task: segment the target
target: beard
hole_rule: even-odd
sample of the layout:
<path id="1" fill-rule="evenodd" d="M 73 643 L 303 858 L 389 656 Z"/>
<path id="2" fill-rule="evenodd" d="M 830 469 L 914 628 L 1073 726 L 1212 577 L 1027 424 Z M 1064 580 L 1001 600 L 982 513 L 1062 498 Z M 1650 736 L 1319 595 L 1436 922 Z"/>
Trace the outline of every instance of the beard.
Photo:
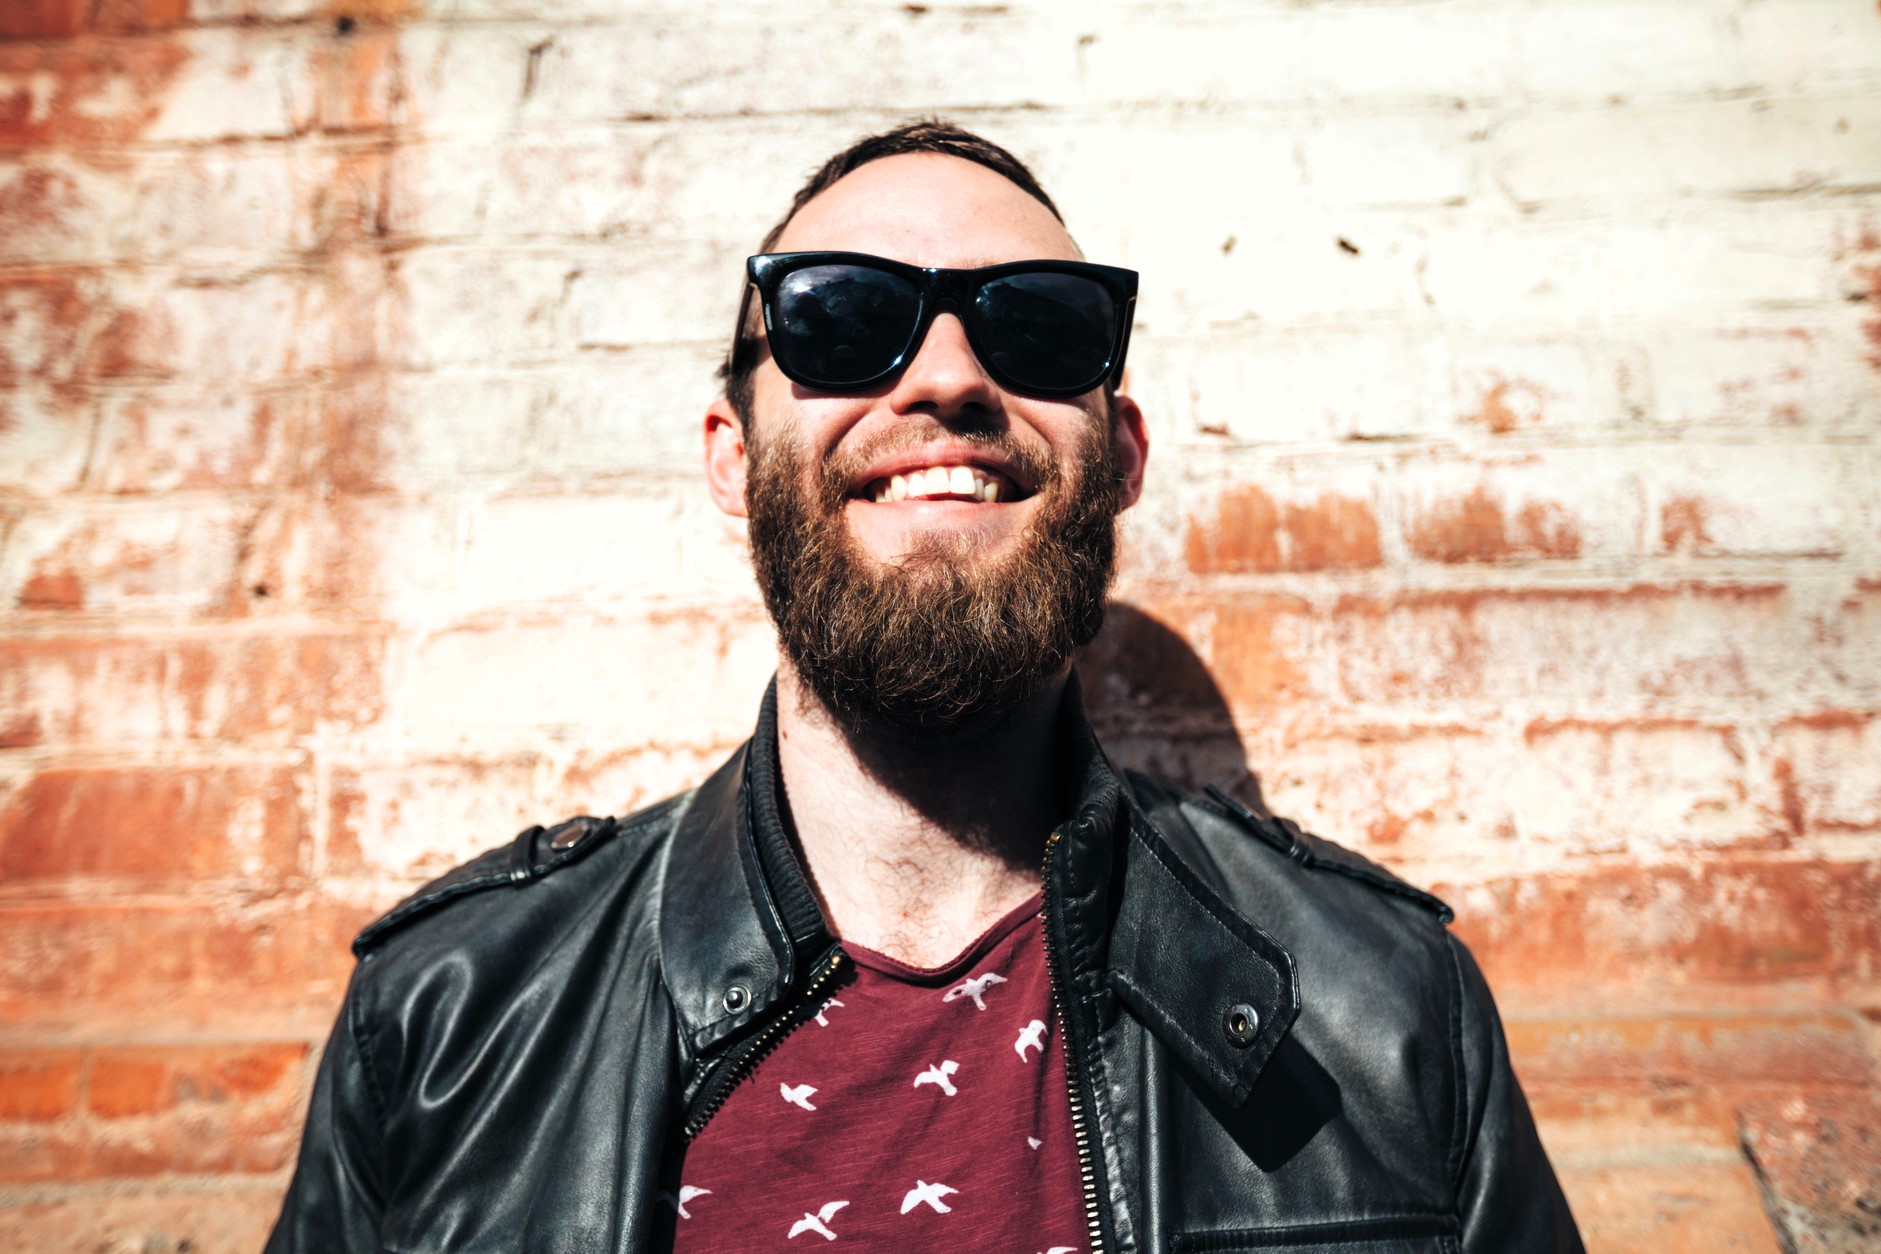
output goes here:
<path id="1" fill-rule="evenodd" d="M 830 457 L 805 491 L 804 456 L 787 440 L 747 436 L 752 458 L 747 484 L 749 535 L 758 582 L 785 654 L 799 677 L 833 716 L 850 728 L 873 724 L 930 732 L 989 725 L 1012 713 L 1063 671 L 1076 649 L 1092 640 L 1103 623 L 1105 597 L 1114 572 L 1120 472 L 1108 413 L 1099 430 L 1086 440 L 1070 470 L 996 432 L 955 432 L 971 443 L 999 450 L 1037 490 L 1039 507 L 1012 551 L 997 559 L 976 555 L 972 538 L 929 534 L 891 565 L 873 560 L 849 531 L 844 516 L 847 489 L 881 447 Z"/>

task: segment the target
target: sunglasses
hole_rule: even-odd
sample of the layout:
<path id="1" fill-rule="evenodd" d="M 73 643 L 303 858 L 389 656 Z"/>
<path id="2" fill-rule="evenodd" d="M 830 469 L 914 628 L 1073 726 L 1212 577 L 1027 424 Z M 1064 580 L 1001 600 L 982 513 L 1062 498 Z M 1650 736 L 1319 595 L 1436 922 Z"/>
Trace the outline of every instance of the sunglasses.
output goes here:
<path id="1" fill-rule="evenodd" d="M 785 377 L 809 389 L 827 392 L 863 391 L 891 379 L 913 359 L 938 312 L 955 313 L 979 362 L 994 380 L 1011 391 L 1052 399 L 1080 395 L 1107 381 L 1120 382 L 1129 338 L 1138 278 L 1136 271 L 1081 262 L 1030 260 L 972 269 L 924 268 L 865 254 L 838 251 L 753 255 L 748 262 L 749 281 L 758 292 L 772 356 Z"/>

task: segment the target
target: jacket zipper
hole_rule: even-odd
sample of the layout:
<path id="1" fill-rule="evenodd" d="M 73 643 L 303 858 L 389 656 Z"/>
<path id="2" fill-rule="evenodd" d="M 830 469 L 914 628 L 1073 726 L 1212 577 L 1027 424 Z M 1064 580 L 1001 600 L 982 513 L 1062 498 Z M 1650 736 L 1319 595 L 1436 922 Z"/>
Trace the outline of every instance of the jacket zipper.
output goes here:
<path id="1" fill-rule="evenodd" d="M 1086 1100 L 1080 1082 L 1084 1069 L 1079 1043 L 1069 1029 L 1070 1017 L 1066 1010 L 1065 979 L 1060 970 L 1059 947 L 1055 944 L 1056 918 L 1051 908 L 1050 879 L 1052 859 L 1063 833 L 1055 828 L 1048 837 L 1042 870 L 1045 898 L 1043 938 L 1054 1007 L 1061 1039 L 1066 1043 L 1066 1076 L 1091 1254 L 1103 1254 L 1104 1242 L 1095 1166 L 1090 1143 Z"/>
<path id="2" fill-rule="evenodd" d="M 804 987 L 797 1004 L 778 1016 L 747 1043 L 740 1054 L 727 1065 L 705 1102 L 683 1128 L 683 1142 L 690 1143 L 718 1111 L 736 1087 L 776 1045 L 812 1015 L 803 1013 L 834 978 L 844 961 L 845 955 L 839 945 L 833 947 L 814 971 Z"/>

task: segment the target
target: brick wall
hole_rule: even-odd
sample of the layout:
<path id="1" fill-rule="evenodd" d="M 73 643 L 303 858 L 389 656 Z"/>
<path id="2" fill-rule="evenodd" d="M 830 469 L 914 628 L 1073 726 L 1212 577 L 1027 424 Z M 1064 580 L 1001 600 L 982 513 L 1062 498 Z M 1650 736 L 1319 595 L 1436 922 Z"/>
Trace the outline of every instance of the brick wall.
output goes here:
<path id="1" fill-rule="evenodd" d="M 314 1060 L 347 975 L 350 932 L 417 882 L 536 819 L 623 811 L 694 780 L 748 729 L 772 649 L 735 528 L 705 500 L 696 437 L 745 255 L 807 169 L 851 137 L 921 110 L 951 113 L 1033 160 L 1091 255 L 1145 272 L 1133 376 L 1155 440 L 1150 492 L 1130 521 L 1119 614 L 1091 660 L 1093 703 L 1123 757 L 1227 781 L 1448 895 L 1501 998 L 1517 1063 L 1594 1250 L 1776 1250 L 1750 1146 L 1782 1222 L 1832 1235 L 1860 1198 L 1821 1165 L 1859 1131 L 1881 1044 L 1881 13 L 1864 0 L 1427 0 L 972 4 L 383 0 L 0 0 L 0 1248 L 203 1252 L 257 1248 L 284 1185 Z"/>

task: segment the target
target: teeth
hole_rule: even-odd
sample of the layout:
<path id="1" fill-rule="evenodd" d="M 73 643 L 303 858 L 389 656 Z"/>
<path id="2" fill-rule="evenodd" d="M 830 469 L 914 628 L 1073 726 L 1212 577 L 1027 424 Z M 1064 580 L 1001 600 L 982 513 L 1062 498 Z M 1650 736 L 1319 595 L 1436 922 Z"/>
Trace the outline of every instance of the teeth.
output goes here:
<path id="1" fill-rule="evenodd" d="M 872 500 L 883 503 L 940 496 L 958 496 L 990 503 L 996 502 L 1001 494 L 999 481 L 974 468 L 966 466 L 936 466 L 891 476 L 877 485 Z"/>

